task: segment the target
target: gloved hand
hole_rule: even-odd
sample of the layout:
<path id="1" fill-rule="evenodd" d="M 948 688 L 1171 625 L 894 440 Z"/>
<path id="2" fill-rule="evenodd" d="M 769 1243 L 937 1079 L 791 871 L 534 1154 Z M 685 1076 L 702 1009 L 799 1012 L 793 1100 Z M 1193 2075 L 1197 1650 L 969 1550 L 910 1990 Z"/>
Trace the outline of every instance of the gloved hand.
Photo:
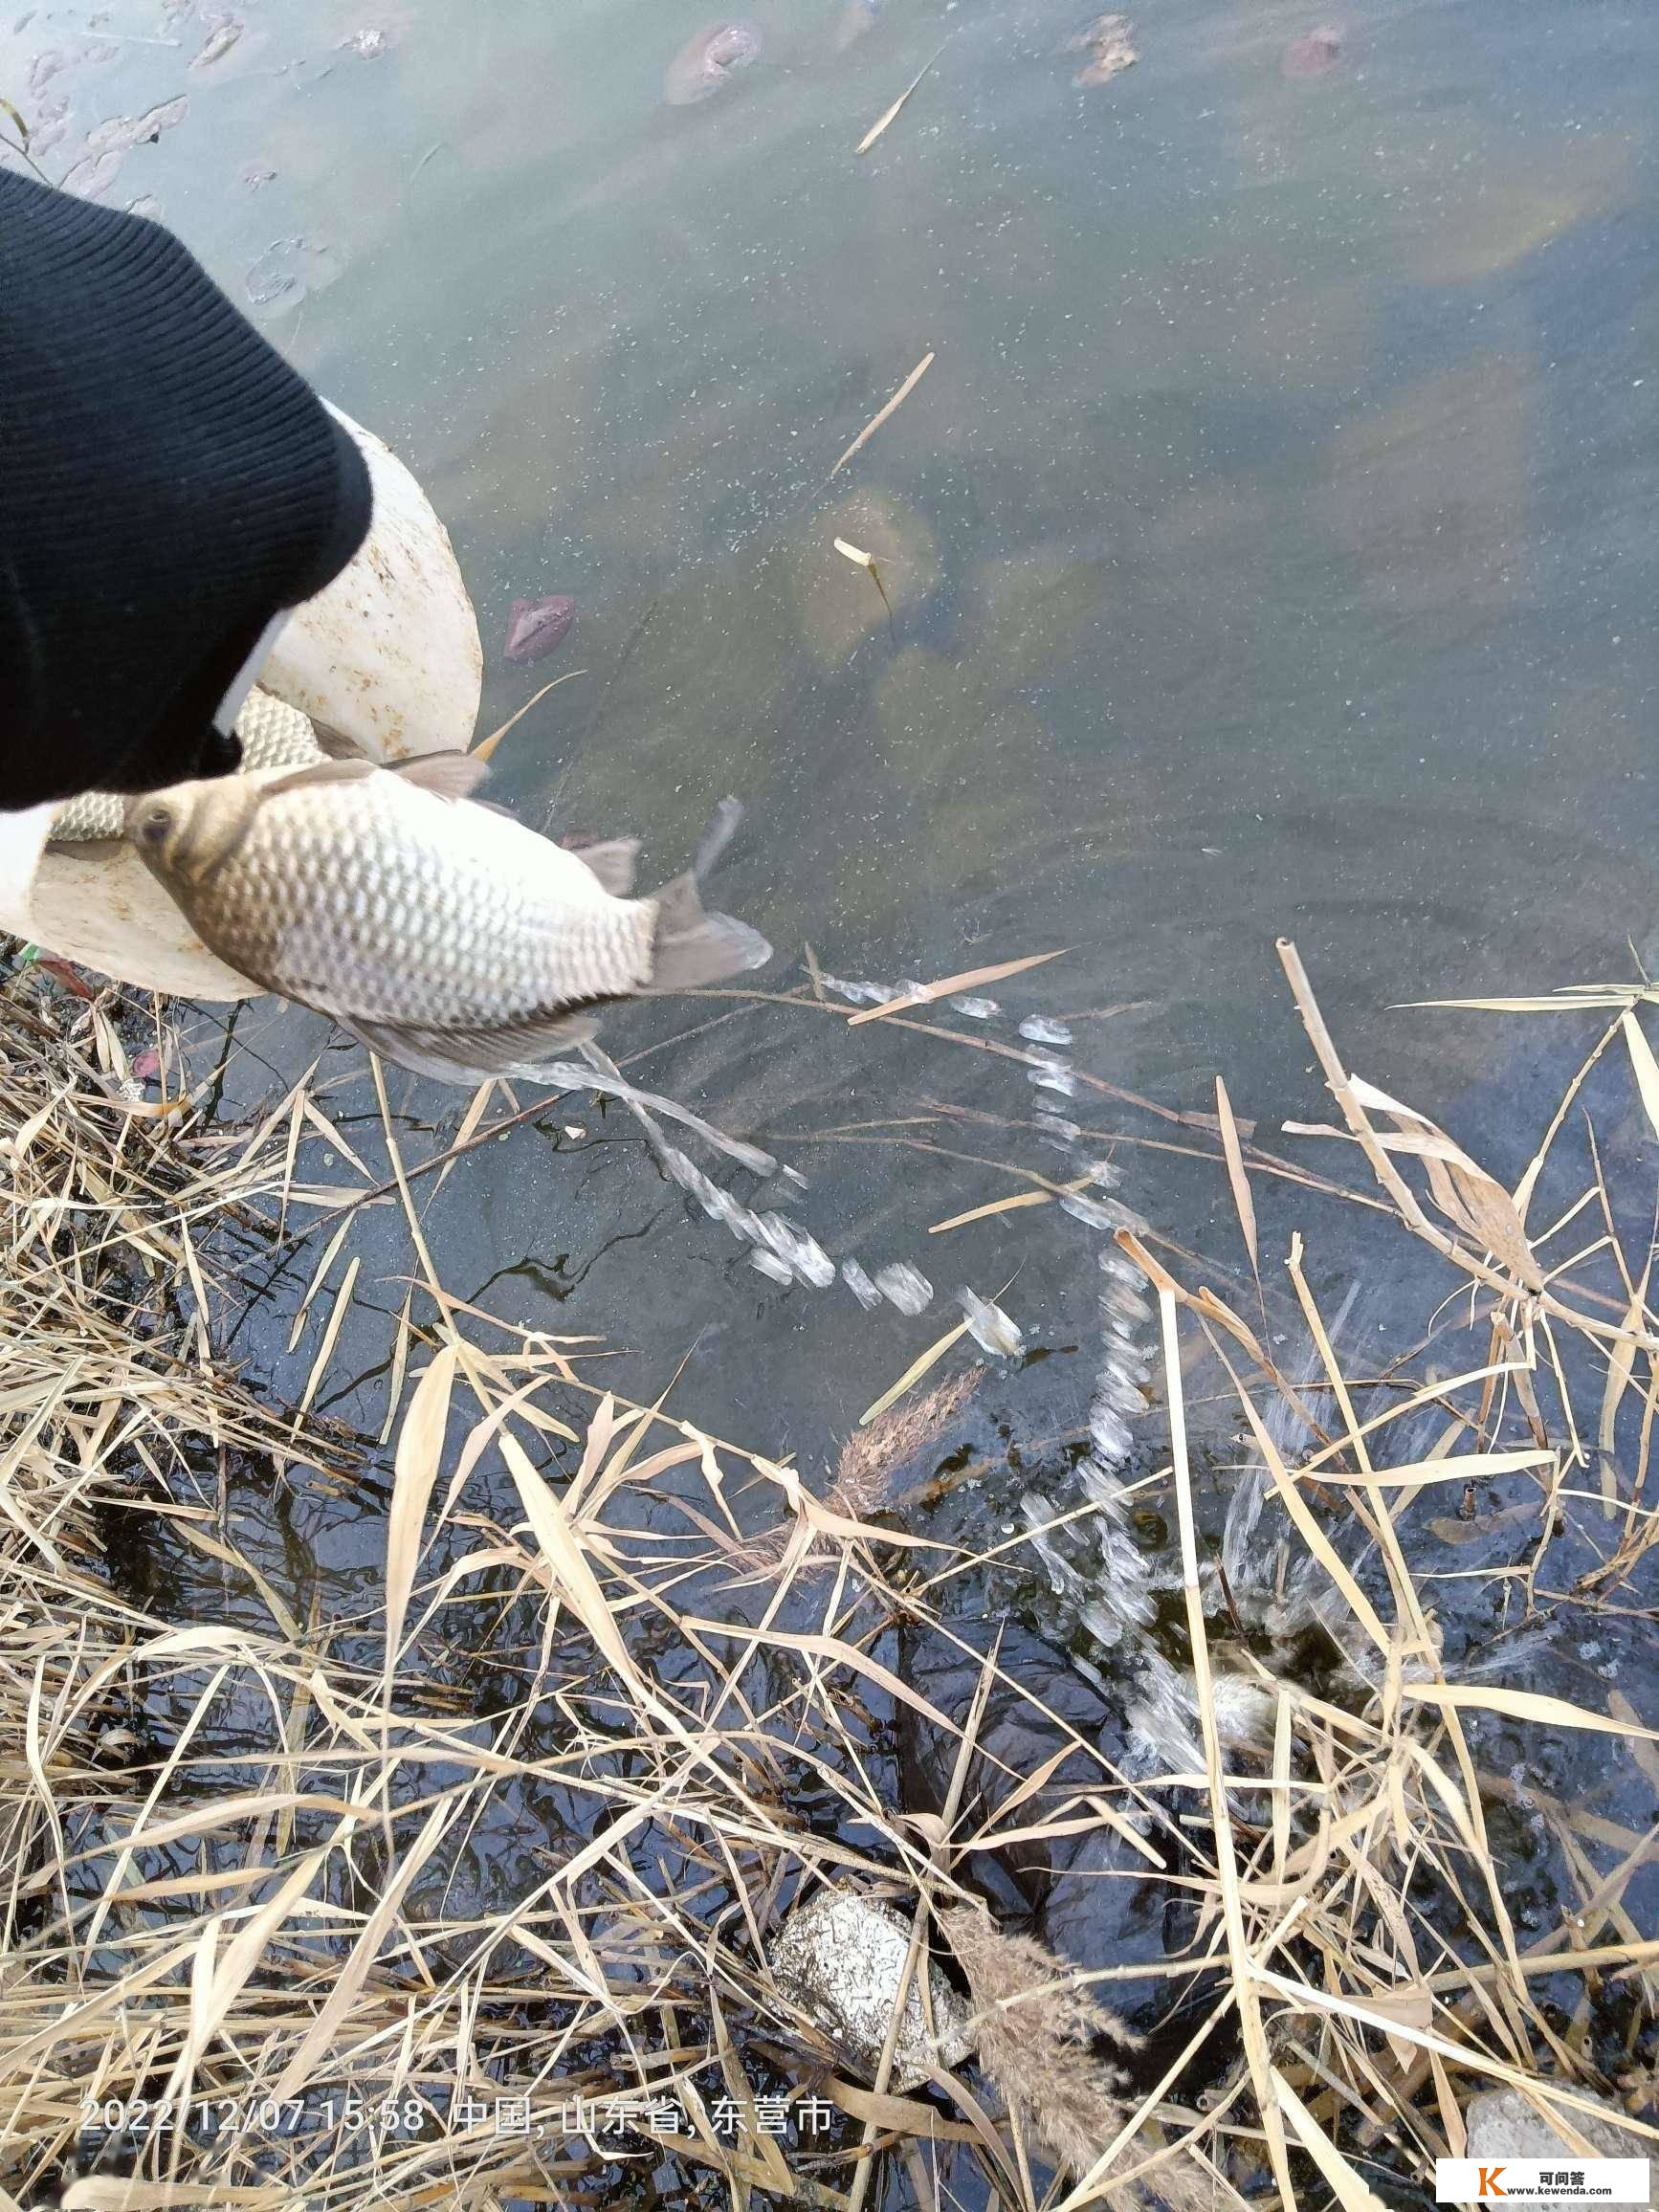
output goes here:
<path id="1" fill-rule="evenodd" d="M 151 221 L 83 202 L 11 172 L 0 171 L 0 809 L 21 809 L 92 789 L 141 790 L 235 768 L 240 753 L 231 723 L 282 613 L 330 583 L 364 542 L 370 520 L 369 479 L 358 450 L 305 383 L 259 335 L 170 232 Z"/>

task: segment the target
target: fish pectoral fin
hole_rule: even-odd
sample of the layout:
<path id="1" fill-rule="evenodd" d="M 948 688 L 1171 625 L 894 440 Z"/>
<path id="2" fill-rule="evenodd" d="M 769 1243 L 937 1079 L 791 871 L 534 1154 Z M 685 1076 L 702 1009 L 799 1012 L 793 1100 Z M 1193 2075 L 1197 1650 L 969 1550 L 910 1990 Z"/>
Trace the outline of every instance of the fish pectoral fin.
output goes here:
<path id="1" fill-rule="evenodd" d="M 633 838 L 618 838 L 607 840 L 567 839 L 563 841 L 565 849 L 575 854 L 598 880 L 606 891 L 615 896 L 628 896 L 633 889 L 640 840 Z"/>
<path id="2" fill-rule="evenodd" d="M 490 774 L 489 763 L 476 755 L 448 750 L 431 753 L 389 765 L 390 772 L 399 776 L 407 783 L 451 801 L 468 798 Z"/>
<path id="3" fill-rule="evenodd" d="M 564 1014 L 492 1029 L 442 1029 L 336 1014 L 337 1025 L 380 1057 L 413 1072 L 444 1082 L 476 1084 L 496 1077 L 534 1078 L 542 1063 L 593 1036 L 599 1025 L 590 1014 Z"/>

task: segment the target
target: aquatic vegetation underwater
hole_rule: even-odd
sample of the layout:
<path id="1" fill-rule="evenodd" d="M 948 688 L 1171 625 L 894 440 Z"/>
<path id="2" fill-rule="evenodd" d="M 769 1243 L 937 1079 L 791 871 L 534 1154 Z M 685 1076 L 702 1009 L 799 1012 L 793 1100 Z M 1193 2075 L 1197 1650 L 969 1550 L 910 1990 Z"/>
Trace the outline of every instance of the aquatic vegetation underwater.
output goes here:
<path id="1" fill-rule="evenodd" d="M 1606 1020 L 1515 1187 L 1437 1127 L 1344 1069 L 1293 951 L 1285 962 L 1341 1126 L 1308 1138 L 1355 1172 L 1302 1166 L 1232 1114 L 1175 1115 L 1061 1060 L 1052 1035 L 1003 1046 L 967 978 L 950 1003 L 823 978 L 780 1005 L 801 1021 L 923 1021 L 944 1052 L 994 1047 L 1070 1114 L 1121 1116 L 1106 1133 L 1041 1108 L 1011 1197 L 1105 1258 L 1096 1398 L 1073 1434 L 975 1460 L 964 1338 L 1020 1358 L 974 1306 L 876 1400 L 822 1478 L 607 1390 L 600 1344 L 509 1327 L 447 1290 L 411 1193 L 496 1132 L 483 1092 L 455 1141 L 411 1159 L 380 1095 L 388 1177 L 377 1182 L 304 1078 L 240 1125 L 215 1119 L 216 1070 L 185 1088 L 166 1027 L 121 992 L 68 998 L 15 970 L 1 1000 L 6 1449 L 0 1467 L 0 2090 L 8 2115 L 0 2184 L 16 2203 L 256 2206 L 796 2202 L 814 2206 L 1374 2201 L 1451 2144 L 1475 2089 L 1521 2085 L 1568 2125 L 1595 2095 L 1650 2096 L 1652 1726 L 1587 1659 L 1648 1633 L 1658 1519 L 1645 1499 L 1659 1357 L 1647 1269 L 1659 1090 L 1638 984 L 1546 1001 L 1515 1021 Z M 890 1907 L 910 1931 L 900 1988 L 943 1975 L 975 2051 L 900 2088 L 893 2045 L 861 2066 L 773 1972 L 788 1913 L 829 1888 Z M 314 1408 L 358 1272 L 330 1273 L 367 1201 L 403 1209 L 410 1255 L 380 1438 L 347 1432 Z M 294 1606 L 237 1528 L 313 1491 L 355 1496 L 384 1528 L 384 1585 L 372 1613 Z M 1200 1150 L 1231 1198 L 1250 1269 L 1236 1296 L 1133 1215 L 1088 1163 L 1151 1140 Z M 1359 1226 L 1372 1294 L 1422 1255 L 1440 1284 L 1410 1350 L 1380 1364 L 1291 1240 L 1288 1294 L 1268 1264 L 1282 1193 Z M 294 1322 L 321 1338 L 299 1411 L 264 1403 L 225 1349 L 251 1270 L 306 1218 L 331 1228 Z M 1054 1903 L 1079 1888 L 1161 1899 L 1153 1945 L 1075 1961 Z M 190 1603 L 134 1565 L 156 1515 L 207 1578 Z M 793 1246 L 802 1296 L 834 1295 Z"/>

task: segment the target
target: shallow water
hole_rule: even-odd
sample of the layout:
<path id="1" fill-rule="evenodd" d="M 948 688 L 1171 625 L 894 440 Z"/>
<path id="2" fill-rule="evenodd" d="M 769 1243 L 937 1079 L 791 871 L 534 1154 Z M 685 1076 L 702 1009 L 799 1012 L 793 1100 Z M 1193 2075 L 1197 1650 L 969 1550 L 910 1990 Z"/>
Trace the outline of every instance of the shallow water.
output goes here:
<path id="1" fill-rule="evenodd" d="M 710 804 L 734 789 L 750 808 L 721 896 L 778 943 L 775 990 L 798 983 L 805 941 L 831 974 L 893 984 L 1066 946 L 1065 959 L 989 990 L 1003 1012 L 947 1026 L 1029 1052 L 1021 1021 L 1064 1023 L 1077 1067 L 1178 1109 L 1209 1109 L 1220 1072 L 1240 1114 L 1323 1119 L 1327 1110 L 1272 950 L 1294 936 L 1350 1064 L 1459 1128 L 1511 1181 L 1565 1068 L 1499 1019 L 1386 1011 L 1391 1000 L 1537 989 L 1628 969 L 1659 904 L 1651 712 L 1659 667 L 1653 406 L 1659 394 L 1658 18 L 1625 3 L 1389 0 L 1364 10 L 1181 0 L 1136 18 L 1137 65 L 1103 87 L 1073 85 L 1087 11 L 1059 0 L 756 4 L 762 54 L 695 104 L 664 104 L 665 73 L 701 18 L 668 0 L 497 0 L 487 9 L 248 0 L 241 37 L 193 71 L 210 18 L 128 0 L 102 11 L 26 10 L 0 38 L 0 87 L 35 122 L 54 179 L 99 151 L 99 126 L 188 94 L 188 112 L 104 177 L 110 201 L 154 203 L 284 351 L 414 468 L 452 530 L 487 646 L 486 727 L 571 670 L 499 750 L 496 791 L 532 821 L 643 836 L 663 876 L 682 866 Z M 1017 1187 L 966 1154 L 1058 1172 L 1026 1123 L 1055 1104 L 1087 1127 L 1183 1142 L 1180 1127 L 1033 1088 L 1020 1064 L 877 1025 L 844 1032 L 810 1007 L 682 1003 L 630 1012 L 605 1041 L 638 1075 L 777 1147 L 813 1179 L 792 1210 L 836 1255 L 921 1265 L 941 1293 L 928 1316 L 867 1316 L 845 1292 L 780 1291 L 659 1177 L 627 1116 L 574 1098 L 462 1163 L 424 1216 L 448 1286 L 510 1319 L 619 1345 L 618 1382 L 734 1437 L 816 1471 L 868 1403 L 955 1316 L 958 1284 L 1002 1299 L 1043 1358 L 993 1377 L 980 1400 L 984 1438 L 1047 1436 L 1080 1423 L 1092 1375 L 1090 1240 L 1044 1207 L 929 1238 L 928 1227 Z M 365 1272 L 320 1403 L 373 1433 L 408 1249 L 388 1212 L 353 1237 Z M 371 1496 L 294 1499 L 266 1570 L 298 1592 L 365 1590 L 381 1543 Z M 1224 1178 L 1177 1153 L 1129 1152 L 1134 1200 L 1178 1244 L 1240 1258 Z M 567 591 L 579 612 L 557 656 L 531 672 L 501 657 L 511 603 Z M 317 1334 L 285 1356 L 286 1315 L 237 1338 L 263 1381 L 297 1395 Z M 287 1072 L 326 1040 L 322 1025 L 254 1008 L 240 1031 Z M 453 1131 L 465 1100 L 396 1076 L 411 1152 Z M 373 1100 L 356 1051 L 330 1051 L 331 1111 L 374 1145 Z M 930 348 L 935 364 L 894 419 L 830 481 L 835 457 Z M 1356 1248 L 1338 1217 L 1310 1263 L 1338 1304 Z M 940 44 L 922 85 L 867 157 L 853 145 Z M 1327 25 L 1341 40 L 1333 67 L 1299 75 L 1294 42 Z M 875 554 L 892 608 L 832 547 L 837 534 Z M 893 1127 L 941 1098 L 1001 1121 Z M 1375 1326 L 1414 1341 L 1424 1312 L 1406 1290 Z M 292 1309 L 316 1246 L 274 1287 Z"/>

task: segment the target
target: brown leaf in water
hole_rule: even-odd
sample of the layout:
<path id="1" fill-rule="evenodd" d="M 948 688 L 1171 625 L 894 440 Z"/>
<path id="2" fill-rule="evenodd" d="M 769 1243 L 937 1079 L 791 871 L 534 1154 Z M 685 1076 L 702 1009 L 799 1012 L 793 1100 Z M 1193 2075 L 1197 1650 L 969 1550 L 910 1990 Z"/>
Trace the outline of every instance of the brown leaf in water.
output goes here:
<path id="1" fill-rule="evenodd" d="M 1077 88 L 1101 87 L 1134 65 L 1139 57 L 1131 37 L 1132 25 L 1126 14 L 1109 12 L 1097 18 L 1087 31 L 1069 41 L 1065 51 L 1089 55 L 1089 59 L 1072 79 Z"/>

